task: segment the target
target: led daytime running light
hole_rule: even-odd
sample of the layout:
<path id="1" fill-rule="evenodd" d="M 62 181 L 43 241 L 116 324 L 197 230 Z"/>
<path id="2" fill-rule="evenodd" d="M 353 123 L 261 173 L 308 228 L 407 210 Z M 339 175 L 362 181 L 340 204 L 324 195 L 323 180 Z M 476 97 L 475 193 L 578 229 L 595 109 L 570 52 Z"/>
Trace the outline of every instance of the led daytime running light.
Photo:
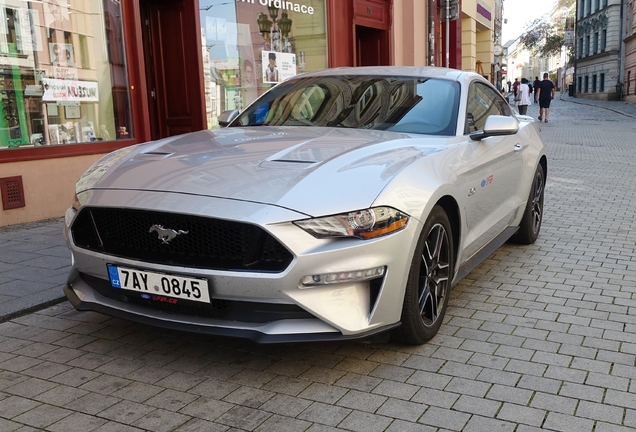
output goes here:
<path id="1" fill-rule="evenodd" d="M 377 267 L 371 269 L 332 273 L 312 275 L 302 277 L 301 284 L 305 287 L 336 284 L 348 282 L 359 282 L 377 278 L 383 276 L 385 272 L 385 267 Z"/>

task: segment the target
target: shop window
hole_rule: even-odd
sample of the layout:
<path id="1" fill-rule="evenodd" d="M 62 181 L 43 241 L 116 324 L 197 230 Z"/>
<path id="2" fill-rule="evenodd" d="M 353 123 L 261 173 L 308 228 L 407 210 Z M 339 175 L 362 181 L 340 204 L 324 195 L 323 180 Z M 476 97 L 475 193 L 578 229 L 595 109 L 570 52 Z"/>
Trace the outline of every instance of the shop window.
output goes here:
<path id="1" fill-rule="evenodd" d="M 599 92 L 604 92 L 605 90 L 605 75 L 604 73 L 600 73 L 599 84 Z"/>
<path id="2" fill-rule="evenodd" d="M 0 120 L 0 151 L 15 148 L 38 148 L 43 146 L 90 144 L 99 141 L 109 141 L 131 137 L 130 108 L 126 67 L 123 63 L 123 26 L 120 2 L 109 0 L 82 1 L 78 0 L 14 0 L 0 3 L 0 107 L 5 114 Z"/>
<path id="3" fill-rule="evenodd" d="M 592 76 L 592 83 L 591 92 L 596 92 L 597 84 L 597 75 L 595 74 L 593 75 Z"/>
<path id="4" fill-rule="evenodd" d="M 288 77 L 301 73 L 326 68 L 328 64 L 327 59 L 326 14 L 324 0 L 302 0 L 275 2 L 212 0 L 199 0 L 203 58 L 206 113 L 208 129 L 218 127 L 218 116 L 222 111 L 232 109 L 243 110 L 260 95 Z M 295 113 L 304 119 L 316 109 L 315 102 L 320 99 L 321 92 L 317 88 L 310 94 L 305 94 Z"/>

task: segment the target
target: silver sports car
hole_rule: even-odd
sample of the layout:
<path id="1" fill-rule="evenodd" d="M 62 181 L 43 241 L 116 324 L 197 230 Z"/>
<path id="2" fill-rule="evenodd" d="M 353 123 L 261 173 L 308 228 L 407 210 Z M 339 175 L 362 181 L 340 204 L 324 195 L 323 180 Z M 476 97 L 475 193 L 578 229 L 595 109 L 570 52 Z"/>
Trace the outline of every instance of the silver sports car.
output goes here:
<path id="1" fill-rule="evenodd" d="M 76 309 L 97 311 L 117 317 L 167 328 L 248 338 L 261 342 L 309 341 L 360 338 L 388 331 L 396 341 L 421 345 L 435 335 L 443 320 L 452 286 L 507 240 L 529 245 L 540 235 L 547 161 L 539 129 L 530 117 L 516 115 L 496 89 L 478 74 L 439 68 L 377 67 L 334 69 L 299 75 L 273 87 L 242 112 L 224 112 L 220 118 L 221 129 L 201 131 L 117 150 L 94 164 L 77 183 L 75 204 L 66 212 L 65 236 L 72 253 L 72 266 L 64 292 Z"/>

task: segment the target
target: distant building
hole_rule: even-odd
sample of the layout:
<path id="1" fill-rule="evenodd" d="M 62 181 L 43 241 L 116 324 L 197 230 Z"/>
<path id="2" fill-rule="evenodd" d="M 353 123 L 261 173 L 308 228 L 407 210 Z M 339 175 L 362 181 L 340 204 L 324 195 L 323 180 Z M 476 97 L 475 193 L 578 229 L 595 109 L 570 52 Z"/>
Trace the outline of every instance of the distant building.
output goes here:
<path id="1" fill-rule="evenodd" d="M 627 2 L 626 25 L 624 43 L 625 43 L 625 68 L 624 75 L 623 96 L 625 100 L 632 102 L 636 102 L 636 15 L 635 0 L 628 0 Z"/>
<path id="2" fill-rule="evenodd" d="M 601 100 L 615 100 L 620 98 L 620 90 L 623 85 L 622 77 L 624 70 L 622 66 L 623 44 L 622 2 L 626 0 L 578 0 L 577 6 L 576 45 L 576 96 L 585 98 Z"/>

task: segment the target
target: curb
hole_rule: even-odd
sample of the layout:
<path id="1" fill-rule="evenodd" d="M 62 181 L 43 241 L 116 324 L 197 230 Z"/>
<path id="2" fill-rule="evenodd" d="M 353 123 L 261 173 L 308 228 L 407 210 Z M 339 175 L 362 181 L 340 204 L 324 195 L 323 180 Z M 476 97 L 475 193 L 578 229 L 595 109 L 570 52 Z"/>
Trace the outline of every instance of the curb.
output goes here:
<path id="1" fill-rule="evenodd" d="M 590 106 L 603 109 L 617 113 L 627 117 L 636 119 L 636 115 L 629 114 L 612 108 L 601 105 L 572 100 L 568 95 L 568 99 L 564 99 L 564 93 L 562 93 L 559 98 L 561 101 L 573 103 L 583 105 Z"/>
<path id="2" fill-rule="evenodd" d="M 0 316 L 0 323 L 12 320 L 12 319 L 29 314 L 63 302 L 67 300 L 65 296 L 62 296 L 31 306 L 15 311 L 8 313 L 4 315 Z"/>

